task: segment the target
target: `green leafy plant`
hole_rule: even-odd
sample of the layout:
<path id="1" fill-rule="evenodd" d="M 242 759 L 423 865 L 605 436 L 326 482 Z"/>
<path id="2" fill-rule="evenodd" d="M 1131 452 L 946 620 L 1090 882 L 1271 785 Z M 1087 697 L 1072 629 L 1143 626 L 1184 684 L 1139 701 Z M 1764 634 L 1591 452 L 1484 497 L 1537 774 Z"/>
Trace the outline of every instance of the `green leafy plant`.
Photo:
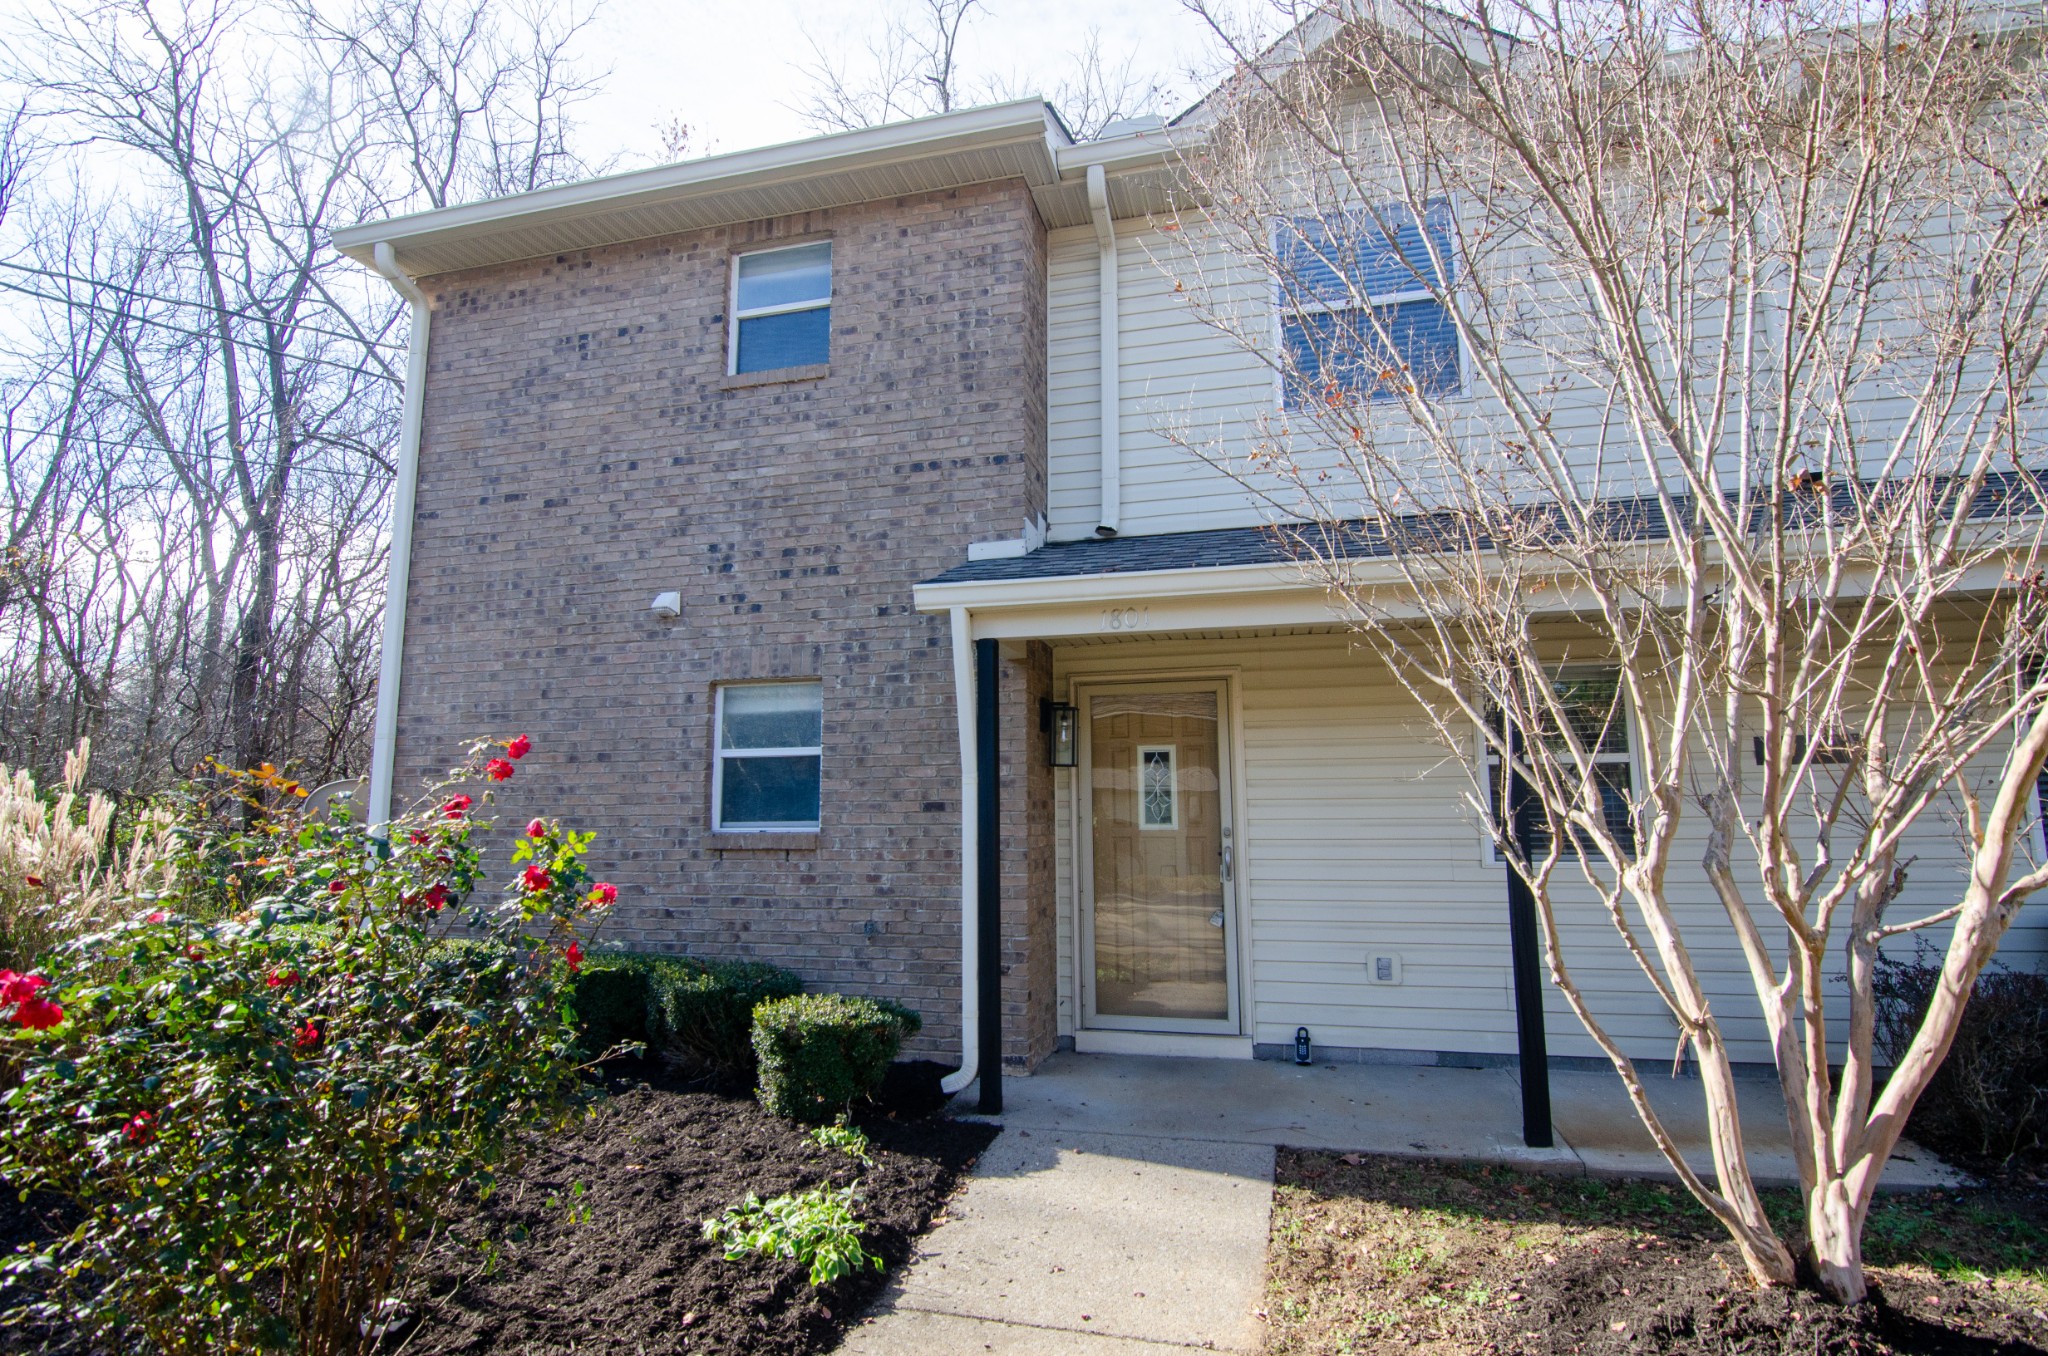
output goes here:
<path id="1" fill-rule="evenodd" d="M 181 1354 L 286 1347 L 314 1356 L 361 1350 L 368 1319 L 402 1282 L 410 1249 L 431 1234 L 463 1193 L 488 1193 L 523 1131 L 565 1116 L 577 1096 L 580 1058 L 565 991 L 613 888 L 590 879 L 581 863 L 590 837 L 536 819 L 513 854 L 521 870 L 495 904 L 483 894 L 472 799 L 456 783 L 509 778 L 527 740 L 475 744 L 468 761 L 418 809 L 391 825 L 388 844 L 345 818 L 303 818 L 293 796 L 251 817 L 202 816 L 179 826 L 199 875 L 186 872 L 118 924 L 57 946 L 36 975 L 13 976 L 0 1010 L 0 1049 L 19 1060 L 21 1083 L 6 1095 L 0 1173 L 16 1190 L 51 1190 L 77 1203 L 84 1220 L 72 1234 L 17 1254 L 3 1268 L 13 1318 L 72 1325 L 92 1344 Z M 187 893 L 209 913 L 227 891 L 247 906 L 214 922 L 180 907 Z M 273 772 L 238 774 L 253 801 Z M 457 944 L 446 935 L 459 914 L 468 936 Z"/>
<path id="2" fill-rule="evenodd" d="M 871 1143 L 867 1135 L 858 1128 L 851 1126 L 843 1116 L 834 1124 L 817 1127 L 809 1132 L 810 1139 L 821 1147 L 840 1151 L 865 1164 L 872 1164 Z"/>
<path id="3" fill-rule="evenodd" d="M 904 1040 L 921 1029 L 921 1020 L 915 1012 L 886 1001 L 826 993 L 793 997 L 764 1003 L 755 1009 L 752 1043 L 759 1062 L 758 1095 L 763 1106 L 778 1117 L 816 1124 L 843 1115 L 855 1100 L 867 1097 L 877 1088 Z"/>
<path id="4" fill-rule="evenodd" d="M 860 1199 L 856 1185 L 839 1188 L 820 1187 L 763 1201 L 751 1193 L 742 1204 L 703 1224 L 704 1237 L 725 1246 L 725 1260 L 737 1260 L 751 1253 L 784 1257 L 808 1268 L 809 1283 L 817 1287 L 867 1268 L 883 1271 L 883 1260 L 862 1247 L 855 1207 Z"/>

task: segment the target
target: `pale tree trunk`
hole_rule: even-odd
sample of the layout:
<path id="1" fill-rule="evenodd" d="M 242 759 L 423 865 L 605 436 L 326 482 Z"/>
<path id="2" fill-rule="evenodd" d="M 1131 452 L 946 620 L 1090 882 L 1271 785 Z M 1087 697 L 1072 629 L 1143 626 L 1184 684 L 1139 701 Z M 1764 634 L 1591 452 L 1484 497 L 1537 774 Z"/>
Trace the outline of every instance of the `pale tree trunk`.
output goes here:
<path id="1" fill-rule="evenodd" d="M 1185 201 L 1155 255 L 1199 318 L 1271 369 L 1282 402 L 1242 444 L 1191 421 L 1164 429 L 1192 457 L 1250 492 L 1467 773 L 1466 803 L 1515 859 L 1494 807 L 1502 775 L 1526 779 L 1551 827 L 1547 860 L 1519 864 L 1538 897 L 1552 979 L 1615 1068 L 1665 1160 L 1728 1231 L 1756 1283 L 1791 1284 L 1796 1249 L 1821 1291 L 1850 1304 L 1867 1297 L 1862 1232 L 1885 1166 L 2020 903 L 2048 882 L 2033 839 L 2034 785 L 2048 751 L 2048 590 L 2038 529 L 2048 465 L 2048 90 L 2038 61 L 2048 17 L 2013 7 L 1708 0 L 1666 7 L 1388 2 L 1364 10 L 1332 3 L 1291 12 L 1298 25 L 1270 45 L 1213 20 L 1241 64 L 1189 125 Z M 1650 1106 L 1639 1072 L 1569 968 L 1556 915 L 1594 900 L 1699 1071 L 1715 1180 L 1694 1173 Z M 1734 1063 L 1749 1041 L 1775 1061 L 1803 1193 L 1803 1239 L 1777 1238 L 1748 1167 Z M 1909 1048 L 1878 1090 L 1876 976 L 1886 939 L 1926 936 L 1945 949 L 1939 988 Z M 1708 949 L 1740 952 L 1751 998 L 1731 1011 L 1727 980 L 1694 964 Z M 1425 304 L 1457 340 L 1433 347 L 1394 319 Z M 1708 890 L 1721 906 L 1712 923 L 1678 904 Z"/>

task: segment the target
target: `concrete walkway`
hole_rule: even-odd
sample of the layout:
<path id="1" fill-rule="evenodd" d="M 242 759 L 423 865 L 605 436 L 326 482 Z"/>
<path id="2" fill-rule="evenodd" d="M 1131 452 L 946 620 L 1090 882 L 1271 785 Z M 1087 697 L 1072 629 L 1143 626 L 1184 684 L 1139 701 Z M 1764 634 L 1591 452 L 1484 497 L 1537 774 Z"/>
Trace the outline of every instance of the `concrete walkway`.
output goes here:
<path id="1" fill-rule="evenodd" d="M 1552 1073 L 1557 1148 L 1532 1151 L 1521 1144 L 1516 1072 L 1379 1065 L 1312 1065 L 1064 1054 L 1049 1060 L 1035 1076 L 1005 1081 L 1004 1133 L 985 1153 L 945 1221 L 924 1239 L 915 1261 L 839 1349 L 848 1356 L 898 1356 L 985 1351 L 1004 1356 L 1139 1356 L 1193 1348 L 1255 1352 L 1262 1338 L 1253 1313 L 1261 1294 L 1276 1145 L 1515 1163 L 1554 1172 L 1670 1177 L 1612 1073 Z M 1758 1079 L 1742 1085 L 1742 1114 L 1754 1170 L 1768 1183 L 1793 1180 L 1788 1133 L 1775 1083 Z M 1691 1080 L 1655 1079 L 1652 1100 L 1696 1166 L 1710 1173 L 1699 1084 Z M 1959 1180 L 1944 1164 L 1908 1145 L 1886 1171 L 1893 1189 L 1947 1185 Z M 955 1105 L 973 1106 L 972 1088 Z"/>

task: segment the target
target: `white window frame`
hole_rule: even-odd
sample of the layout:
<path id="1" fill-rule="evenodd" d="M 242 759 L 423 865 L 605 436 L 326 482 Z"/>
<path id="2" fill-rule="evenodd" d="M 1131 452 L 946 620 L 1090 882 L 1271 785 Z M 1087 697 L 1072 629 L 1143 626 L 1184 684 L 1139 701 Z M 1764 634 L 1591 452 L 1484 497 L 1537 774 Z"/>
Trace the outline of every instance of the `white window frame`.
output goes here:
<path id="1" fill-rule="evenodd" d="M 714 690 L 713 725 L 713 758 L 711 800 L 711 826 L 715 833 L 812 833 L 821 828 L 823 792 L 822 771 L 822 730 L 823 696 L 822 682 L 816 678 L 768 681 L 737 681 L 718 685 Z M 773 757 L 812 757 L 818 760 L 820 772 L 819 816 L 811 821 L 728 824 L 722 820 L 723 770 L 727 759 L 752 759 Z M 770 686 L 808 686 L 817 688 L 820 696 L 820 743 L 816 746 L 796 746 L 777 748 L 727 750 L 723 743 L 723 712 L 726 693 L 733 689 Z"/>
<path id="2" fill-rule="evenodd" d="M 1334 313 L 1344 313 L 1437 298 L 1426 286 L 1385 293 L 1368 293 L 1362 303 L 1354 306 L 1350 301 L 1297 303 L 1289 300 L 1284 283 L 1276 280 L 1273 340 L 1275 356 L 1274 394 L 1276 407 L 1286 413 L 1301 409 L 1288 403 L 1288 386 L 1286 333 L 1288 321 L 1295 317 Z M 1458 354 L 1457 388 L 1428 398 L 1443 401 L 1466 399 L 1472 392 L 1472 362 L 1463 331 L 1454 325 Z M 1290 229 L 1295 217 L 1274 216 L 1269 223 L 1269 238 L 1277 244 L 1282 229 Z M 1455 198 L 1444 198 L 1446 209 L 1456 216 Z M 1406 209 L 1406 203 L 1382 203 L 1377 210 L 1384 212 L 1390 205 Z M 1446 293 L 1458 295 L 1461 284 L 1455 280 Z M 1379 403 L 1374 397 L 1367 396 L 1368 403 Z M 1450 301 L 1443 302 L 1448 314 Z M 1391 394 L 1384 398 L 1390 402 L 1395 398 Z M 1360 212 L 1375 210 L 1361 207 Z"/>
<path id="3" fill-rule="evenodd" d="M 1140 831 L 1174 832 L 1181 828 L 1181 800 L 1178 782 L 1178 763 L 1177 746 L 1172 744 L 1144 744 L 1136 747 L 1138 775 L 1137 795 L 1138 799 L 1138 827 Z M 1170 819 L 1163 823 L 1148 822 L 1145 805 L 1147 788 L 1145 775 L 1148 755 L 1164 753 L 1168 774 Z"/>
<path id="4" fill-rule="evenodd" d="M 1578 678 L 1616 678 L 1622 709 L 1623 727 L 1629 746 L 1623 754 L 1595 752 L 1592 759 L 1595 764 L 1622 765 L 1628 769 L 1630 802 L 1644 781 L 1640 759 L 1640 727 L 1636 710 L 1625 685 L 1619 683 L 1619 670 L 1614 665 L 1574 664 L 1550 670 L 1549 675 L 1553 684 Z M 1483 726 L 1474 726 L 1474 738 L 1477 756 L 1489 790 L 1499 781 L 1501 759 L 1491 743 Z M 1482 819 L 1479 838 L 1481 859 L 1486 865 L 1503 866 L 1507 859 Z M 1635 826 L 1639 842 L 1640 826 Z"/>
<path id="5" fill-rule="evenodd" d="M 833 301 L 833 283 L 832 240 L 827 237 L 762 248 L 736 251 L 730 256 L 728 286 L 728 319 L 726 376 L 738 376 L 740 321 L 817 309 L 829 309 Z M 743 312 L 737 302 L 741 260 L 790 250 L 816 247 L 821 244 L 827 247 L 828 255 L 827 292 L 822 300 L 808 300 L 747 309 Z M 829 363 L 830 343 L 828 335 L 827 359 Z M 774 371 L 787 369 L 758 369 L 758 371 Z"/>

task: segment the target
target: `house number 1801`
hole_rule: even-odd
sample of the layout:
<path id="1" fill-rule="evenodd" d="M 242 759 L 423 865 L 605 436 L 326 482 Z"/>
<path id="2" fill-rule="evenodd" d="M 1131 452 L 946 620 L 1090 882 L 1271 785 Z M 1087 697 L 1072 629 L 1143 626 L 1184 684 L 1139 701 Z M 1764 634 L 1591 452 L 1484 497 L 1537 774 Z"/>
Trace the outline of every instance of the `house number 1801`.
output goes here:
<path id="1" fill-rule="evenodd" d="M 1143 607 L 1103 609 L 1101 616 L 1101 629 L 1107 631 L 1133 631 L 1143 629 L 1148 625 L 1149 608 Z"/>

